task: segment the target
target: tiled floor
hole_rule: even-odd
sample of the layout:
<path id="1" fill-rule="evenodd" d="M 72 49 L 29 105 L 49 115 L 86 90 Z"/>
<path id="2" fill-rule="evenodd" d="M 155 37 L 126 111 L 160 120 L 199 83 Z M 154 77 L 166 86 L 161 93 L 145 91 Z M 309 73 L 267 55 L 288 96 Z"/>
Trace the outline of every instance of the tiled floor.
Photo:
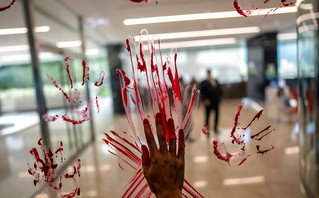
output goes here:
<path id="1" fill-rule="evenodd" d="M 187 143 L 186 150 L 186 178 L 204 197 L 251 198 L 268 198 L 277 197 L 298 198 L 303 196 L 300 189 L 298 136 L 293 131 L 295 124 L 276 121 L 272 115 L 274 110 L 268 111 L 265 106 L 265 113 L 260 120 L 255 122 L 250 132 L 253 134 L 263 127 L 271 124 L 276 131 L 265 137 L 260 143 L 262 150 L 274 145 L 275 149 L 264 155 L 256 154 L 256 144 L 252 141 L 246 143 L 247 152 L 252 154 L 243 165 L 239 166 L 235 164 L 230 165 L 216 158 L 212 151 L 213 138 L 221 142 L 225 142 L 226 147 L 232 149 L 230 152 L 236 152 L 236 148 L 232 147 L 228 138 L 234 122 L 234 117 L 237 111 L 237 106 L 241 104 L 242 100 L 224 100 L 221 106 L 219 133 L 208 138 L 202 133 L 201 127 L 204 120 L 204 108 L 200 107 L 195 115 L 193 137 L 195 141 Z M 122 170 L 118 165 L 118 159 L 107 152 L 107 148 L 102 139 L 104 137 L 103 132 L 111 129 L 119 132 L 130 131 L 125 116 L 116 116 L 106 121 L 100 118 L 96 119 L 98 139 L 86 149 L 79 157 L 82 161 L 81 176 L 78 182 L 81 188 L 81 197 L 105 197 L 110 198 L 121 197 L 125 187 L 132 174 L 131 169 Z M 28 151 L 35 145 L 40 133 L 38 127 L 33 127 L 21 133 L 0 138 L 0 198 L 31 197 L 38 188 L 33 186 L 31 177 L 26 173 L 27 163 L 33 161 Z M 247 123 L 260 109 L 259 105 L 250 101 L 244 101 L 244 107 L 240 119 L 241 124 Z M 47 197 L 46 193 L 42 192 L 35 197 Z"/>

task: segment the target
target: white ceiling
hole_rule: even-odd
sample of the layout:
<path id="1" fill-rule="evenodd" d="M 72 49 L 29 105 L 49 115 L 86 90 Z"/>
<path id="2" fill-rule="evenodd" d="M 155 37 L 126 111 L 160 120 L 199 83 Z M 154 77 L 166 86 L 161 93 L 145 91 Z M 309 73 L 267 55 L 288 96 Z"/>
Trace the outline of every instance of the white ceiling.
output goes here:
<path id="1" fill-rule="evenodd" d="M 123 19 L 134 18 L 147 17 L 171 15 L 186 14 L 212 12 L 235 11 L 233 4 L 233 0 L 156 0 L 151 0 L 147 3 L 134 3 L 129 0 L 63 0 L 67 5 L 86 18 L 90 17 L 97 18 L 105 18 L 109 20 L 109 25 L 102 25 L 97 28 L 106 35 L 108 42 L 124 42 L 125 38 L 130 35 L 134 35 L 138 34 L 140 30 L 144 28 L 148 29 L 150 34 L 161 33 L 189 31 L 215 29 L 241 27 L 250 26 L 259 26 L 263 32 L 276 31 L 281 30 L 290 31 L 295 29 L 296 14 L 294 13 L 289 14 L 269 15 L 266 17 L 258 16 L 223 19 L 216 19 L 195 21 L 154 24 L 127 26 L 123 25 Z M 281 4 L 281 0 L 273 0 L 265 6 L 276 7 Z M 238 0 L 243 6 L 250 2 L 264 2 L 264 0 Z M 235 37 L 245 38 L 251 36 L 253 36 L 248 34 L 244 35 L 239 35 Z"/>
<path id="2" fill-rule="evenodd" d="M 39 37 L 43 40 L 54 43 L 60 41 L 76 40 L 80 37 L 70 30 L 66 30 L 65 26 L 52 20 L 51 17 L 60 20 L 64 25 L 69 26 L 75 30 L 78 26 L 75 14 L 71 13 L 69 8 L 79 14 L 85 19 L 91 18 L 98 19 L 104 19 L 103 23 L 95 28 L 101 33 L 103 39 L 98 39 L 102 44 L 113 43 L 124 43 L 126 37 L 130 35 L 137 35 L 142 28 L 148 29 L 150 34 L 189 31 L 254 26 L 259 26 L 262 32 L 279 31 L 295 31 L 296 13 L 274 15 L 270 15 L 266 17 L 258 16 L 244 17 L 224 19 L 216 19 L 191 21 L 127 26 L 123 25 L 123 20 L 130 18 L 148 17 L 170 15 L 199 13 L 212 12 L 235 11 L 233 4 L 233 0 L 158 0 L 157 4 L 155 0 L 150 0 L 149 3 L 134 3 L 129 0 L 33 0 L 36 7 L 35 17 L 36 25 L 49 25 L 52 29 L 47 33 L 39 33 Z M 21 27 L 25 26 L 23 11 L 23 5 L 21 0 L 17 0 L 15 4 L 9 9 L 0 13 L 0 29 L 5 28 Z M 11 35 L 9 36 L 0 36 L 0 46 L 27 44 L 26 35 Z M 231 36 L 238 38 L 245 38 L 255 36 L 251 34 Z M 271 8 L 280 4 L 280 0 L 272 0 L 272 5 L 268 4 Z M 258 2 L 255 0 L 239 0 L 243 4 L 249 2 Z M 216 37 L 205 37 L 205 39 L 218 38 L 223 36 Z M 1 5 L 8 0 L 3 0 L 0 5 Z M 257 0 L 261 3 L 265 0 Z M 171 40 L 172 42 L 182 40 Z M 42 10 L 42 14 L 39 10 Z"/>

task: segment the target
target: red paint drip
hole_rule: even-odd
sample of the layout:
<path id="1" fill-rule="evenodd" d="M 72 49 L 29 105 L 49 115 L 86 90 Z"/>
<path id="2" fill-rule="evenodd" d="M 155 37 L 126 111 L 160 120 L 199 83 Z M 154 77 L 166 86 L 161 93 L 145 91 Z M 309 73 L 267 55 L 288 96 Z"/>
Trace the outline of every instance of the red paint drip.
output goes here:
<path id="1" fill-rule="evenodd" d="M 243 164 L 247 159 L 250 155 L 251 157 L 251 154 L 250 154 L 242 160 L 238 165 L 239 166 Z"/>
<path id="2" fill-rule="evenodd" d="M 77 185 L 76 177 L 80 177 L 80 173 L 81 163 L 80 159 L 78 159 L 78 166 L 73 166 L 73 173 L 69 174 L 70 173 L 66 173 L 60 176 L 56 175 L 56 170 L 60 164 L 64 161 L 63 154 L 63 143 L 59 142 L 58 149 L 54 152 L 49 148 L 44 147 L 42 143 L 42 138 L 40 138 L 38 143 L 43 153 L 43 159 L 41 159 L 37 149 L 33 147 L 30 151 L 30 154 L 34 156 L 35 160 L 33 166 L 27 165 L 29 166 L 28 171 L 29 175 L 35 176 L 33 182 L 35 186 L 38 184 L 43 186 L 47 185 L 55 190 L 61 190 L 63 185 L 62 182 L 65 179 L 72 179 Z M 80 195 L 80 188 L 76 187 L 75 190 L 60 197 L 71 198 L 77 195 Z M 58 158 L 59 154 L 62 157 Z M 60 159 L 58 161 L 55 159 Z"/>
<path id="3" fill-rule="evenodd" d="M 86 66 L 86 63 L 84 59 L 82 62 L 83 71 L 82 84 L 83 85 L 85 85 L 83 84 L 89 80 L 89 67 Z"/>
<path id="4" fill-rule="evenodd" d="M 238 118 L 239 120 L 240 113 L 242 109 L 243 106 L 241 104 L 238 108 L 238 111 L 235 117 L 234 126 L 231 132 L 231 137 L 233 138 L 232 143 L 236 142 L 238 144 L 243 144 L 243 140 L 241 140 L 235 136 L 236 127 L 239 125 Z"/>
<path id="5" fill-rule="evenodd" d="M 272 148 L 264 150 L 261 151 L 260 149 L 260 145 L 256 145 L 257 151 L 257 153 L 259 153 L 263 155 L 263 154 L 268 152 L 269 151 L 274 149 L 274 146 L 272 145 L 271 144 Z"/>
<path id="6" fill-rule="evenodd" d="M 46 73 L 47 76 L 55 86 L 57 88 L 61 91 L 69 103 L 71 101 L 70 97 L 68 95 L 63 89 L 63 88 L 58 85 L 57 84 L 57 83 L 52 77 L 47 74 Z"/>
<path id="7" fill-rule="evenodd" d="M 66 66 L 66 70 L 68 74 L 69 79 L 71 86 L 71 90 L 73 87 L 73 83 L 70 73 L 70 68 L 69 70 L 70 67 L 69 60 L 71 60 L 70 57 L 65 57 L 64 59 Z"/>
<path id="8" fill-rule="evenodd" d="M 96 81 L 94 85 L 97 86 L 101 86 L 103 83 L 105 76 L 105 72 L 103 71 L 101 71 L 100 76 L 98 81 Z"/>
<path id="9" fill-rule="evenodd" d="M 242 128 L 242 129 L 246 130 L 255 120 L 255 119 L 259 119 L 263 112 L 263 109 L 259 111 L 250 122 L 246 127 Z"/>
<path id="10" fill-rule="evenodd" d="M 259 132 L 254 135 L 251 135 L 251 139 L 255 139 L 255 137 L 257 137 L 262 133 L 270 129 L 271 126 L 267 126 L 266 128 Z"/>
<path id="11" fill-rule="evenodd" d="M 100 110 L 100 107 L 98 101 L 98 97 L 96 96 L 95 100 L 98 112 L 99 114 Z"/>
<path id="12" fill-rule="evenodd" d="M 0 7 L 0 11 L 3 11 L 9 9 L 15 2 L 15 0 L 12 0 L 12 1 L 8 6 Z"/>

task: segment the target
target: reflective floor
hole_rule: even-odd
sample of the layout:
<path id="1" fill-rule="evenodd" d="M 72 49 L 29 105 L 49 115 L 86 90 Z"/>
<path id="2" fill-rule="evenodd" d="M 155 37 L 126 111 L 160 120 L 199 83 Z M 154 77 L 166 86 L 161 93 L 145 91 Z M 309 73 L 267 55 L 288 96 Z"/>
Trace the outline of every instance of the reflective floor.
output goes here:
<path id="1" fill-rule="evenodd" d="M 299 175 L 299 160 L 298 138 L 295 122 L 280 118 L 275 114 L 276 108 L 245 100 L 224 100 L 221 105 L 219 135 L 212 134 L 209 138 L 202 133 L 201 127 L 204 121 L 204 112 L 203 107 L 199 108 L 194 117 L 194 129 L 192 137 L 193 141 L 186 144 L 186 179 L 205 197 L 250 198 L 277 197 L 298 198 L 302 197 Z M 81 188 L 81 197 L 121 197 L 125 187 L 132 174 L 129 168 L 122 164 L 124 171 L 119 167 L 117 158 L 107 152 L 107 148 L 102 140 L 104 136 L 103 131 L 112 130 L 119 132 L 130 131 L 125 116 L 116 116 L 106 120 L 103 116 L 110 117 L 111 109 L 107 110 L 95 120 L 97 127 L 97 141 L 90 145 L 78 156 L 82 161 L 81 176 L 78 182 Z M 35 126 L 16 134 L 0 137 L 0 198 L 32 197 L 39 188 L 34 186 L 31 178 L 27 172 L 27 162 L 32 162 L 32 157 L 29 153 L 30 149 L 35 146 L 39 136 L 39 127 Z M 232 148 L 228 138 L 234 123 L 234 119 L 238 106 L 244 101 L 244 107 L 239 121 L 246 124 L 260 109 L 262 105 L 265 109 L 265 114 L 252 126 L 251 134 L 265 126 L 270 125 L 276 130 L 267 136 L 259 143 L 263 149 L 269 148 L 272 144 L 275 149 L 263 155 L 256 153 L 255 144 L 248 140 L 246 144 L 246 151 L 252 154 L 240 167 L 235 164 L 230 165 L 216 158 L 213 153 L 212 144 L 213 139 L 224 142 L 227 148 Z M 47 197 L 47 193 L 43 191 L 38 193 L 35 197 Z"/>

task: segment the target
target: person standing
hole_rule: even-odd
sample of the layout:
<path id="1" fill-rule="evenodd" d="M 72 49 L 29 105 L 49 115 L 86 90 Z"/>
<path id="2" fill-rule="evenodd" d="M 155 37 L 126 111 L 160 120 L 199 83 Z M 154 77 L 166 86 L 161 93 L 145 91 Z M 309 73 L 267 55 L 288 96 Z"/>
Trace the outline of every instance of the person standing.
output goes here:
<path id="1" fill-rule="evenodd" d="M 205 124 L 209 127 L 209 120 L 210 114 L 212 110 L 215 112 L 214 129 L 214 131 L 218 133 L 218 125 L 219 109 L 219 105 L 222 95 L 222 91 L 220 85 L 217 80 L 213 78 L 211 74 L 211 70 L 207 70 L 207 79 L 200 83 L 201 98 L 205 106 L 206 120 Z"/>

